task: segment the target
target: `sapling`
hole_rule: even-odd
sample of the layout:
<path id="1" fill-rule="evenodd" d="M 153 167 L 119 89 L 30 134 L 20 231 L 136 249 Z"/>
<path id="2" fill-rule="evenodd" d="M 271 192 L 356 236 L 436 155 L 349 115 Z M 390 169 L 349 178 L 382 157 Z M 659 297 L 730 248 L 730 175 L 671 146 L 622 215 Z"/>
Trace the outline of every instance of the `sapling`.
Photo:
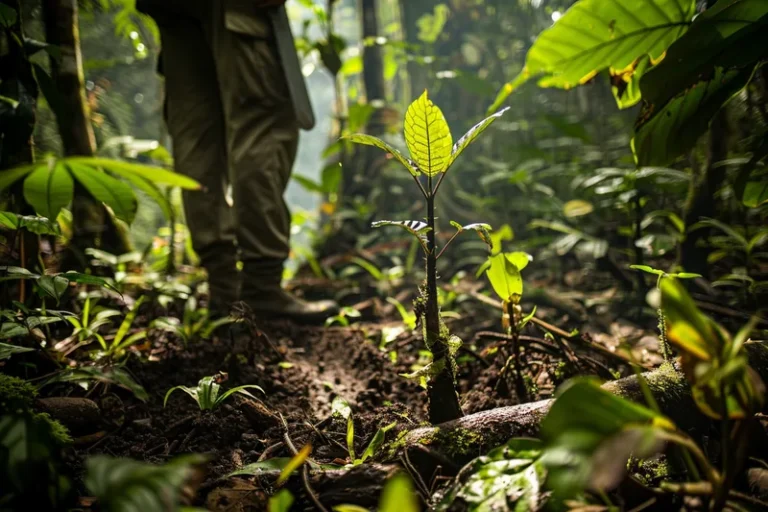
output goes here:
<path id="1" fill-rule="evenodd" d="M 386 151 L 408 170 L 425 200 L 426 212 L 426 221 L 381 221 L 373 223 L 373 227 L 393 225 L 400 227 L 416 237 L 425 254 L 426 264 L 426 282 L 417 301 L 417 310 L 422 324 L 425 344 L 433 356 L 433 362 L 426 370 L 430 378 L 428 388 L 430 422 L 435 423 L 452 420 L 462 416 L 455 384 L 456 370 L 454 356 L 462 341 L 450 335 L 440 315 L 437 287 L 437 261 L 457 235 L 468 230 L 477 232 L 486 243 L 491 244 L 489 233 L 490 226 L 481 223 L 464 226 L 452 222 L 457 231 L 442 249 L 438 250 L 435 220 L 435 199 L 447 172 L 466 148 L 487 128 L 508 109 L 500 111 L 483 120 L 472 128 L 453 145 L 449 127 L 440 108 L 433 104 L 426 91 L 408 107 L 405 118 L 404 136 L 410 154 L 408 158 L 384 141 L 370 135 L 354 134 L 345 136 L 349 141 L 377 147 Z"/>
<path id="2" fill-rule="evenodd" d="M 504 353 L 506 360 L 500 376 L 503 377 L 507 375 L 510 367 L 514 366 L 515 372 L 515 382 L 518 395 L 523 400 L 527 400 L 528 390 L 521 372 L 523 353 L 519 337 L 521 329 L 528 323 L 535 313 L 535 307 L 529 315 L 524 317 L 520 303 L 523 292 L 523 283 L 521 272 L 533 258 L 529 254 L 522 252 L 512 252 L 510 253 L 500 253 L 489 258 L 486 274 L 494 290 L 502 301 L 502 326 L 512 341 L 513 354 L 508 356 Z M 500 378 L 499 383 L 503 382 Z"/>

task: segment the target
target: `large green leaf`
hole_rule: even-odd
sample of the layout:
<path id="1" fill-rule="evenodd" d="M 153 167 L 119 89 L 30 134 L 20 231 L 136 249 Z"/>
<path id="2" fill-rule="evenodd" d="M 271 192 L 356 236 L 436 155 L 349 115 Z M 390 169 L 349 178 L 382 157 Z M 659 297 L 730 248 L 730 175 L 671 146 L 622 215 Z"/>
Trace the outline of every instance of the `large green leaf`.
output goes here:
<path id="1" fill-rule="evenodd" d="M 719 0 L 712 8 L 708 9 L 696 18 L 689 31 L 670 46 L 665 58 L 642 77 L 640 83 L 643 99 L 659 108 L 688 87 L 696 83 L 703 77 L 712 75 L 716 67 L 753 66 L 756 61 L 768 55 L 768 3 L 764 0 Z"/>
<path id="2" fill-rule="evenodd" d="M 720 326 L 703 314 L 681 284 L 672 278 L 665 278 L 660 285 L 662 296 L 662 308 L 666 316 L 667 338 L 681 351 L 681 366 L 692 388 L 693 397 L 700 410 L 712 418 L 719 419 L 726 416 L 732 419 L 741 419 L 749 416 L 760 409 L 764 401 L 765 387 L 758 374 L 750 369 L 743 348 L 743 341 L 753 326 L 748 327 L 737 342 Z"/>
<path id="3" fill-rule="evenodd" d="M 661 447 L 658 433 L 662 430 L 672 431 L 676 428 L 671 421 L 650 409 L 617 396 L 601 388 L 597 382 L 588 378 L 580 378 L 570 381 L 559 390 L 558 396 L 541 425 L 541 436 L 547 446 L 541 460 L 548 472 L 548 484 L 560 499 L 566 499 L 579 493 L 587 487 L 603 491 L 609 490 L 620 482 L 630 456 L 641 457 L 649 456 Z"/>
<path id="4" fill-rule="evenodd" d="M 441 110 L 429 98 L 426 89 L 423 94 L 409 106 L 405 116 L 405 138 L 411 157 L 417 164 L 420 170 L 429 177 L 434 176 L 446 170 L 451 160 L 452 148 L 452 138 L 449 127 Z"/>
<path id="5" fill-rule="evenodd" d="M 669 164 L 677 157 L 692 148 L 700 136 L 706 132 L 710 121 L 717 111 L 748 83 L 753 73 L 753 68 L 740 69 L 725 71 L 718 67 L 711 79 L 697 83 L 667 103 L 663 108 L 655 110 L 653 105 L 646 105 L 638 123 L 632 144 L 638 166 L 663 166 Z"/>
<path id="6" fill-rule="evenodd" d="M 37 167 L 26 179 L 24 183 L 24 195 L 26 202 L 30 204 L 39 215 L 52 219 L 56 219 L 61 209 L 67 206 L 72 200 L 74 189 L 74 182 L 68 170 L 58 162 L 51 160 L 48 164 Z"/>
<path id="7" fill-rule="evenodd" d="M 147 179 L 141 175 L 127 172 L 123 173 L 114 171 L 114 168 L 112 172 L 119 175 L 135 187 L 143 192 L 160 207 L 167 220 L 173 218 L 172 206 L 167 196 L 158 187 L 152 180 Z"/>
<path id="8" fill-rule="evenodd" d="M 196 454 L 179 457 L 161 466 L 149 464 L 130 459 L 114 458 L 102 455 L 90 457 L 86 462 L 86 473 L 85 484 L 94 496 L 98 499 L 100 509 L 112 512 L 131 512 L 173 510 L 178 508 L 182 485 L 193 475 L 194 467 L 204 462 L 205 458 Z"/>
<path id="9" fill-rule="evenodd" d="M 611 74 L 626 82 L 636 79 L 635 73 L 644 56 L 649 56 L 653 60 L 661 59 L 669 45 L 682 35 L 687 29 L 695 12 L 695 0 L 581 0 L 575 4 L 550 28 L 541 33 L 529 51 L 526 60 L 526 64 L 521 74 L 503 87 L 492 108 L 497 108 L 515 89 L 529 78 L 540 77 L 539 85 L 545 87 L 556 87 L 568 89 L 587 82 L 602 70 L 610 70 Z M 621 106 L 628 106 L 629 102 L 621 101 Z"/>
<path id="10" fill-rule="evenodd" d="M 466 148 L 474 142 L 485 130 L 505 113 L 510 108 L 507 107 L 491 115 L 475 125 L 458 140 L 453 146 L 448 164 L 447 163 L 446 169 L 450 167 L 458 158 Z"/>
<path id="11" fill-rule="evenodd" d="M 476 459 L 462 469 L 435 510 L 439 512 L 452 510 L 451 506 L 456 502 L 466 506 L 466 510 L 473 512 L 497 510 L 509 510 L 515 512 L 525 512 L 542 509 L 543 501 L 542 493 L 546 471 L 538 460 L 543 447 L 537 439 L 511 439 L 506 445 L 493 450 L 486 455 Z"/>
<path id="12" fill-rule="evenodd" d="M 190 190 L 197 190 L 201 188 L 200 184 L 191 178 L 159 167 L 151 166 L 104 158 L 94 157 L 68 157 L 64 159 L 65 163 L 71 163 L 80 164 L 89 167 L 97 167 L 126 178 L 130 175 L 139 176 L 153 183 L 172 186 Z"/>
<path id="13" fill-rule="evenodd" d="M 355 143 L 373 146 L 385 150 L 406 168 L 412 176 L 418 176 L 418 170 L 414 162 L 405 157 L 400 151 L 396 149 L 386 142 L 376 137 L 363 134 L 352 134 L 350 135 L 344 135 L 342 138 Z"/>
<path id="14" fill-rule="evenodd" d="M 136 197 L 130 186 L 108 175 L 101 171 L 73 161 L 69 159 L 67 164 L 74 176 L 95 199 L 103 202 L 111 208 L 116 216 L 130 224 L 134 219 L 138 205 Z"/>
<path id="15" fill-rule="evenodd" d="M 491 284 L 494 290 L 502 301 L 513 301 L 521 296 L 523 292 L 523 283 L 520 271 L 514 263 L 502 253 L 490 257 L 490 265 L 486 273 Z"/>

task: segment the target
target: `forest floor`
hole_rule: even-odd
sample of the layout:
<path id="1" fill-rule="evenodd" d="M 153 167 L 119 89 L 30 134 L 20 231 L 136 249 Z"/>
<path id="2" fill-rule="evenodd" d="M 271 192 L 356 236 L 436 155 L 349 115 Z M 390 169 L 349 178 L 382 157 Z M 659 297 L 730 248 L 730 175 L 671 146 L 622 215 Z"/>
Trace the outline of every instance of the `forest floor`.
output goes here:
<path id="1" fill-rule="evenodd" d="M 388 442 L 396 438 L 398 432 L 426 424 L 427 408 L 426 391 L 415 381 L 402 377 L 427 362 L 419 330 L 409 331 L 393 307 L 378 295 L 357 302 L 365 320 L 348 327 L 301 327 L 286 321 L 257 322 L 245 312 L 240 322 L 219 328 L 211 339 L 192 341 L 186 346 L 166 333 L 151 332 L 147 342 L 132 349 L 138 357 L 130 358 L 126 368 L 150 395 L 146 403 L 114 386 L 98 399 L 102 415 L 101 426 L 75 439 L 76 451 L 70 463 L 82 475 L 84 458 L 101 453 L 161 464 L 183 453 L 203 453 L 208 461 L 191 493 L 193 502 L 212 510 L 265 510 L 278 472 L 250 464 L 292 456 L 292 447 L 312 446 L 311 461 L 342 466 L 351 463 L 347 447 L 347 423 L 331 413 L 334 397 L 341 396 L 350 404 L 354 423 L 354 447 L 359 458 L 380 428 L 397 424 L 385 437 Z M 565 335 L 575 328 L 585 328 L 580 335 L 548 337 L 540 324 L 530 324 L 522 338 L 528 371 L 527 397 L 518 397 L 511 380 L 500 376 L 509 342 L 501 332 L 500 314 L 491 301 L 477 302 L 476 284 L 459 291 L 468 300 L 455 308 L 463 313 L 447 318 L 449 328 L 466 342 L 458 356 L 458 385 L 464 414 L 551 397 L 556 386 L 575 374 L 596 374 L 606 380 L 630 373 L 629 358 L 648 366 L 661 362 L 652 316 L 644 318 L 642 327 L 630 321 L 615 321 L 615 289 L 553 293 L 554 283 L 541 283 L 536 288 L 550 292 L 529 295 L 540 298 L 537 316 Z M 166 391 L 179 384 L 194 387 L 200 378 L 217 374 L 224 389 L 249 383 L 261 386 L 264 394 L 252 390 L 258 401 L 236 394 L 215 410 L 202 412 L 189 396 L 177 391 L 163 404 Z M 345 502 L 374 508 L 379 495 L 360 491 L 362 483 L 319 482 L 315 490 L 328 508 Z M 459 468 L 446 466 L 433 475 L 421 476 L 431 490 Z M 82 396 L 82 390 L 72 385 L 57 385 L 45 394 Z M 313 507 L 298 478 L 288 484 L 300 503 Z M 231 472 L 245 469 L 248 475 L 226 478 Z M 140 316 L 135 327 L 150 320 Z M 583 304 L 591 305 L 592 313 L 587 315 Z M 371 460 L 382 459 L 382 453 L 375 453 Z M 408 293 L 401 291 L 397 296 L 404 300 Z M 526 312 L 533 305 L 524 302 Z"/>

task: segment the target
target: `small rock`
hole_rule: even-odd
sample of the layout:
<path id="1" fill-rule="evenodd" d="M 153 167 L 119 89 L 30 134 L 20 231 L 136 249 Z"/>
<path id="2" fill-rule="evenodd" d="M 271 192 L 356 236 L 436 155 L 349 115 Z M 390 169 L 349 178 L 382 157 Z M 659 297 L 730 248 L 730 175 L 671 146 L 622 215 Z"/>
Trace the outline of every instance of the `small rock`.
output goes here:
<path id="1" fill-rule="evenodd" d="M 75 397 L 54 397 L 38 399 L 36 403 L 38 408 L 60 422 L 70 430 L 74 437 L 93 433 L 100 430 L 102 423 L 101 413 L 97 404 L 93 401 L 87 398 Z"/>

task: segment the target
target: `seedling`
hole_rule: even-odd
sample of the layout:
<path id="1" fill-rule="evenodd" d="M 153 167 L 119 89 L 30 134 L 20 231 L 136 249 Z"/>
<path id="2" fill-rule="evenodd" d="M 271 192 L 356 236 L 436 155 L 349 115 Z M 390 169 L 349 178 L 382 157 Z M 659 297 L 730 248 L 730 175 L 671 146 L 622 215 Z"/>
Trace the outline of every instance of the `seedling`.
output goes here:
<path id="1" fill-rule="evenodd" d="M 195 297 L 189 297 L 185 305 L 183 314 L 181 319 L 174 317 L 160 317 L 154 320 L 152 326 L 159 329 L 176 334 L 181 339 L 185 346 L 197 338 L 205 339 L 209 339 L 218 328 L 234 322 L 234 319 L 228 316 L 215 319 L 211 319 L 210 312 L 207 308 L 198 308 L 198 304 Z"/>
<path id="2" fill-rule="evenodd" d="M 455 384 L 456 367 L 454 356 L 461 342 L 457 337 L 451 336 L 441 318 L 437 290 L 437 261 L 454 239 L 463 231 L 476 231 L 490 247 L 490 225 L 479 223 L 463 226 L 452 222 L 457 231 L 447 244 L 439 250 L 437 243 L 435 216 L 435 198 L 448 171 L 466 148 L 506 110 L 499 111 L 477 124 L 453 145 L 449 127 L 440 108 L 433 104 L 426 91 L 410 105 L 406 113 L 404 135 L 410 154 L 410 159 L 384 141 L 370 135 L 356 134 L 344 136 L 353 142 L 377 147 L 386 151 L 410 173 L 426 204 L 426 221 L 381 221 L 373 223 L 373 227 L 395 225 L 405 230 L 417 239 L 426 257 L 426 282 L 417 301 L 417 310 L 423 327 L 425 344 L 433 355 L 433 362 L 429 370 L 430 377 L 428 388 L 430 422 L 435 423 L 452 420 L 462 416 Z"/>
<path id="3" fill-rule="evenodd" d="M 203 377 L 198 383 L 197 388 L 191 388 L 184 386 L 177 386 L 169 389 L 164 398 L 164 408 L 166 405 L 169 397 L 175 390 L 182 390 L 194 399 L 197 403 L 201 411 L 212 410 L 216 408 L 230 396 L 236 393 L 242 394 L 252 398 L 256 398 L 246 389 L 255 389 L 263 393 L 265 392 L 259 385 L 244 385 L 232 388 L 219 395 L 221 387 L 219 382 L 226 379 L 226 374 L 218 374 L 220 375 Z"/>
<path id="4" fill-rule="evenodd" d="M 683 279 L 690 279 L 703 277 L 700 274 L 684 272 L 670 273 L 644 265 L 630 265 L 631 269 L 637 270 L 657 276 L 656 290 L 661 290 L 662 279 L 668 277 Z M 670 346 L 666 336 L 667 329 L 666 322 L 666 315 L 660 305 L 657 310 L 660 347 L 664 360 L 669 361 L 672 356 Z"/>
<path id="5" fill-rule="evenodd" d="M 502 325 L 508 335 L 512 337 L 513 354 L 507 355 L 505 350 L 500 350 L 507 360 L 501 374 L 502 378 L 508 374 L 511 367 L 515 369 L 515 386 L 520 399 L 527 399 L 528 391 L 522 373 L 523 353 L 519 338 L 520 332 L 535 314 L 535 309 L 528 315 L 524 317 L 520 303 L 523 292 L 523 283 L 521 272 L 533 258 L 529 254 L 522 252 L 512 252 L 510 253 L 500 253 L 490 257 L 486 274 L 494 290 L 502 301 Z M 504 382 L 499 378 L 499 383 Z"/>
<path id="6" fill-rule="evenodd" d="M 386 433 L 397 425 L 392 423 L 378 429 L 374 436 L 365 449 L 361 457 L 356 456 L 354 444 L 355 430 L 351 406 L 343 397 L 337 396 L 332 403 L 332 414 L 346 420 L 347 424 L 346 431 L 346 439 L 347 447 L 351 464 L 346 465 L 351 467 L 363 464 L 366 460 L 375 455 L 378 450 L 383 446 Z"/>

